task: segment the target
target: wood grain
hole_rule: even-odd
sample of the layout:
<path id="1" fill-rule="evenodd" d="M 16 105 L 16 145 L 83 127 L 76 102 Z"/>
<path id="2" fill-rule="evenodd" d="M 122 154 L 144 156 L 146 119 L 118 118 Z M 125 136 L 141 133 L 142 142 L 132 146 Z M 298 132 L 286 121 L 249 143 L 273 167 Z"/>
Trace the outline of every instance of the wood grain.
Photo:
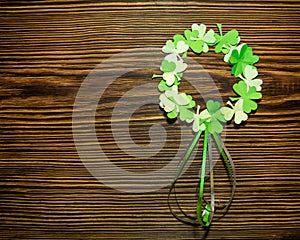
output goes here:
<path id="1" fill-rule="evenodd" d="M 0 239 L 225 239 L 300 239 L 300 220 L 299 151 L 300 51 L 300 3 L 296 1 L 154 1 L 57 1 L 1 1 L 0 88 L 0 157 L 1 200 Z M 172 217 L 167 206 L 167 187 L 154 192 L 134 194 L 119 192 L 106 186 L 93 177 L 84 166 L 77 153 L 72 134 L 72 115 L 74 100 L 82 82 L 96 66 L 110 57 L 127 49 L 149 46 L 160 47 L 176 33 L 181 33 L 195 22 L 205 23 L 212 28 L 217 21 L 224 25 L 224 31 L 235 28 L 239 30 L 242 40 L 252 46 L 260 60 L 257 65 L 261 77 L 264 81 L 263 98 L 255 115 L 251 115 L 246 125 L 237 129 L 230 124 L 227 128 L 226 144 L 236 165 L 238 183 L 237 190 L 232 206 L 226 215 L 214 221 L 207 233 L 202 228 L 184 225 Z M 130 123 L 131 135 L 135 142 L 142 145 L 149 143 L 149 128 L 154 124 L 161 124 L 168 132 L 166 144 L 161 152 L 155 157 L 143 160 L 134 158 L 125 153 L 117 145 L 111 131 L 111 114 L 118 99 L 137 84 L 147 83 L 155 69 L 147 69 L 140 72 L 134 72 L 118 78 L 105 92 L 101 99 L 96 116 L 96 129 L 99 142 L 113 163 L 122 168 L 135 172 L 143 172 L 159 169 L 175 156 L 180 143 L 178 123 L 168 124 L 156 104 L 142 107 L 132 116 Z M 230 74 L 230 68 L 223 63 L 222 57 L 211 52 L 195 58 L 214 79 L 225 101 L 231 93 L 231 87 L 235 80 Z M 183 177 L 180 192 L 182 198 L 191 199 L 201 155 L 199 151 L 189 170 Z M 227 197 L 226 175 L 221 164 L 217 164 L 215 172 L 218 195 L 221 200 Z M 185 82 L 181 87 L 196 97 L 198 92 Z M 203 102 L 199 96 L 196 101 Z M 186 207 L 191 211 L 191 204 Z"/>

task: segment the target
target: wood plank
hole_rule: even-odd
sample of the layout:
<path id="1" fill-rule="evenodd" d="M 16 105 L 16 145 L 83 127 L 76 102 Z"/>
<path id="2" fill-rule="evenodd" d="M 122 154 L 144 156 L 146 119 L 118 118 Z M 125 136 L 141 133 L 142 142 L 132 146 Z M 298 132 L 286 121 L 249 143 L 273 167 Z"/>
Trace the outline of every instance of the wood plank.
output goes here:
<path id="1" fill-rule="evenodd" d="M 0 212 L 0 239 L 231 239 L 298 239 L 300 235 L 299 146 L 300 54 L 300 5 L 299 1 L 258 0 L 244 1 L 132 1 L 84 1 L 76 0 L 38 1 L 1 1 L 0 33 L 0 133 Z M 74 142 L 72 128 L 72 115 L 75 98 L 82 83 L 89 73 L 99 64 L 118 53 L 130 48 L 160 47 L 176 33 L 181 33 L 193 23 L 204 23 L 215 29 L 215 22 L 223 23 L 224 31 L 237 28 L 243 41 L 251 45 L 260 59 L 257 65 L 260 76 L 264 81 L 263 98 L 256 113 L 251 115 L 246 125 L 238 128 L 228 124 L 226 132 L 226 145 L 232 156 L 237 170 L 237 191 L 230 210 L 223 217 L 218 213 L 209 230 L 182 224 L 172 217 L 167 206 L 167 187 L 148 193 L 122 193 L 103 184 L 91 175 L 79 158 Z M 123 169 L 137 173 L 148 172 L 162 168 L 176 155 L 180 142 L 180 127 L 178 123 L 168 124 L 156 103 L 139 108 L 132 117 L 130 123 L 130 133 L 135 142 L 141 146 L 149 144 L 149 129 L 154 124 L 161 124 L 167 130 L 167 139 L 162 151 L 154 157 L 139 159 L 126 154 L 117 144 L 111 130 L 111 116 L 118 99 L 137 85 L 151 82 L 151 76 L 160 66 L 124 75 L 113 82 L 106 90 L 99 103 L 96 118 L 97 136 L 102 148 L 112 162 Z M 232 85 L 236 80 L 230 75 L 230 69 L 222 60 L 222 56 L 210 52 L 204 55 L 194 57 L 214 79 L 224 101 L 232 94 Z M 191 166 L 182 178 L 179 189 L 180 198 L 189 200 L 183 205 L 191 214 L 195 186 L 201 155 L 200 150 Z M 222 165 L 219 161 L 215 169 L 217 198 L 223 203 L 228 195 L 227 177 Z M 195 98 L 203 107 L 204 101 L 194 87 L 185 82 L 181 87 Z M 126 119 L 121 118 L 118 128 L 121 132 L 126 126 Z M 128 54 L 128 61 L 137 61 Z M 111 68 L 112 73 L 121 69 Z M 82 134 L 86 134 L 87 129 L 82 129 Z M 149 149 L 148 155 L 155 151 Z M 87 124 L 83 118 L 81 124 Z M 136 101 L 133 96 L 129 101 Z"/>

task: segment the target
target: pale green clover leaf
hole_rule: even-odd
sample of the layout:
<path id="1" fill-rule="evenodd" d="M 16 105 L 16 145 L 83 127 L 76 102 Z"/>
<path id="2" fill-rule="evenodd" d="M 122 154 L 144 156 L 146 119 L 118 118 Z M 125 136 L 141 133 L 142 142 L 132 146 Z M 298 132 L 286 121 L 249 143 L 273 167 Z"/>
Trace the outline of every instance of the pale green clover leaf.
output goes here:
<path id="1" fill-rule="evenodd" d="M 193 24 L 192 27 L 192 31 L 188 30 L 184 30 L 184 34 L 187 40 L 187 42 L 190 47 L 195 53 L 208 52 L 208 45 L 212 45 L 215 41 L 214 30 L 209 30 L 206 34 L 206 26 L 203 24 L 199 25 L 197 24 Z"/>
<path id="2" fill-rule="evenodd" d="M 172 86 L 174 83 L 176 79 L 176 77 L 174 73 L 172 72 L 166 72 L 168 73 L 163 73 L 162 77 L 164 77 L 162 78 L 166 81 L 166 85 L 168 86 Z"/>
<path id="3" fill-rule="evenodd" d="M 243 111 L 243 99 L 239 99 L 235 104 L 233 107 L 233 104 L 229 101 L 226 103 L 232 108 L 226 107 L 222 107 L 220 110 L 221 112 L 224 116 L 225 120 L 230 121 L 233 117 L 234 115 L 234 121 L 236 124 L 240 124 L 242 121 L 246 121 L 248 119 L 248 115 Z"/>
<path id="4" fill-rule="evenodd" d="M 174 110 L 177 112 L 179 112 L 178 104 L 186 105 L 190 102 L 189 101 L 184 93 L 180 94 L 178 94 L 178 88 L 175 84 L 170 90 L 166 90 L 165 93 L 161 94 L 159 98 L 160 100 L 160 107 L 162 107 L 165 111 L 166 113 L 171 112 Z"/>
<path id="5" fill-rule="evenodd" d="M 177 55 L 187 52 L 187 51 L 189 47 L 185 38 L 181 35 L 177 34 L 178 35 L 174 35 L 173 40 L 174 38 L 174 42 L 171 40 L 166 41 L 166 43 L 164 47 L 163 45 L 162 51 L 165 53 L 173 53 Z"/>
<path id="6" fill-rule="evenodd" d="M 243 111 L 247 113 L 249 113 L 253 110 L 256 110 L 257 108 L 257 103 L 252 99 L 256 100 L 257 99 L 261 99 L 262 95 L 260 92 L 257 92 L 255 87 L 253 86 L 248 89 L 247 85 L 244 80 L 243 82 L 242 80 L 235 84 L 234 83 L 233 90 L 241 97 L 230 97 L 230 100 L 233 101 L 240 99 L 243 99 Z"/>
<path id="7" fill-rule="evenodd" d="M 193 118 L 193 112 L 188 109 L 191 108 L 195 106 L 195 102 L 193 101 L 191 96 L 184 93 L 178 93 L 178 86 L 174 85 L 171 90 L 166 90 L 165 93 L 161 94 L 159 98 L 160 100 L 160 107 L 162 107 L 167 113 L 168 118 L 172 119 L 177 117 L 179 112 L 180 116 L 180 119 L 183 121 L 189 118 Z"/>
<path id="8" fill-rule="evenodd" d="M 213 134 L 214 132 L 219 133 L 221 133 L 223 129 L 223 127 L 221 123 L 219 122 L 226 122 L 226 121 L 223 115 L 220 111 L 220 103 L 216 101 L 210 100 L 208 100 L 206 104 L 207 109 L 206 109 L 200 113 L 200 118 L 203 119 L 207 119 L 206 121 L 206 125 L 208 129 L 209 132 Z"/>
<path id="9" fill-rule="evenodd" d="M 221 24 L 217 24 L 218 29 L 220 34 L 216 34 L 214 35 L 216 40 L 215 43 L 216 44 L 215 51 L 217 53 L 224 52 L 222 53 L 227 54 L 229 51 L 231 46 L 235 46 L 240 42 L 240 38 L 238 34 L 238 31 L 234 29 L 232 30 L 231 30 L 224 35 L 223 36 L 222 30 L 222 26 Z"/>
<path id="10" fill-rule="evenodd" d="M 198 35 L 197 38 L 195 38 L 191 37 L 191 40 L 202 40 L 204 41 L 203 46 L 203 52 L 208 52 L 209 48 L 208 49 L 208 44 L 211 45 L 215 42 L 216 38 L 215 40 L 214 34 L 214 30 L 210 29 L 206 34 L 206 25 L 202 24 L 198 25 L 199 24 L 193 24 L 192 27 L 192 31 L 198 31 Z"/>
<path id="11" fill-rule="evenodd" d="M 201 53 L 203 50 L 204 40 L 198 39 L 200 40 L 194 40 L 192 39 L 197 39 L 198 35 L 198 31 L 197 30 L 193 31 L 193 32 L 189 30 L 185 30 L 184 33 L 185 36 L 188 42 L 189 47 L 196 53 Z"/>
<path id="12" fill-rule="evenodd" d="M 181 80 L 181 76 L 180 73 L 181 73 L 187 68 L 187 64 L 183 62 L 183 61 L 180 57 L 175 54 L 168 54 L 163 61 L 161 66 L 161 70 L 164 72 L 162 76 L 162 78 L 166 81 L 166 85 L 169 86 L 171 86 L 177 81 L 175 80 L 179 81 Z"/>
<path id="13" fill-rule="evenodd" d="M 165 80 L 164 79 L 160 81 L 160 83 L 158 85 L 158 90 L 162 92 L 166 91 L 167 90 L 171 90 L 172 86 L 174 85 L 179 85 L 180 83 L 177 78 L 176 78 L 173 85 L 171 86 L 168 86 Z M 181 73 L 176 74 L 181 78 L 183 74 Z M 162 75 L 156 75 L 153 77 L 162 77 Z"/>
<path id="14" fill-rule="evenodd" d="M 198 132 L 200 130 L 204 131 L 206 127 L 204 123 L 199 120 L 201 120 L 199 112 L 200 112 L 200 107 L 198 104 L 196 113 L 194 113 L 193 118 L 189 119 L 186 119 L 186 122 L 190 123 L 193 122 L 193 124 L 192 128 L 194 132 Z"/>
<path id="15" fill-rule="evenodd" d="M 243 73 L 244 70 L 247 65 L 252 65 L 257 62 L 258 62 L 259 58 L 257 55 L 253 55 L 252 50 L 253 49 L 246 44 L 244 44 L 241 49 L 240 52 L 236 49 L 232 51 L 231 55 L 228 62 L 231 65 L 233 65 L 232 70 L 232 74 L 236 77 Z"/>
<path id="16" fill-rule="evenodd" d="M 258 73 L 257 69 L 253 66 L 249 65 L 247 65 L 244 70 L 243 73 L 244 77 L 241 75 L 239 75 L 240 78 L 245 81 L 248 87 L 248 89 L 253 86 L 256 88 L 256 91 L 261 91 L 261 86 L 263 82 L 261 79 L 254 79 L 257 77 Z"/>
<path id="17" fill-rule="evenodd" d="M 172 62 L 173 61 L 169 61 L 165 59 L 164 59 L 161 64 L 160 70 L 166 73 L 167 72 L 173 72 L 176 68 L 176 63 Z"/>

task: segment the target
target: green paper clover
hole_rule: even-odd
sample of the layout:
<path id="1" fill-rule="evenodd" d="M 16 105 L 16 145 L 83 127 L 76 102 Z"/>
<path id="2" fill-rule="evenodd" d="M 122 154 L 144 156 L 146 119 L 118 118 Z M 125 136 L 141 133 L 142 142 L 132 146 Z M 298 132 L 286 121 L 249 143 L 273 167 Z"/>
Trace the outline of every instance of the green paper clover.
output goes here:
<path id="1" fill-rule="evenodd" d="M 184 34 L 188 42 L 189 47 L 196 53 L 198 53 L 198 54 L 202 52 L 204 43 L 204 40 L 200 39 L 198 40 L 194 40 L 192 39 L 197 39 L 198 35 L 199 34 L 197 30 L 194 31 L 186 30 L 185 29 Z"/>
<path id="2" fill-rule="evenodd" d="M 162 92 L 166 91 L 167 90 L 171 90 L 172 88 L 172 86 L 168 86 L 165 80 L 161 80 L 159 84 L 158 85 L 158 90 Z M 174 84 L 175 85 L 177 85 L 177 87 L 180 83 L 176 78 Z"/>
<path id="3" fill-rule="evenodd" d="M 248 89 L 253 86 L 256 88 L 256 91 L 261 91 L 261 87 L 262 83 L 263 83 L 261 79 L 254 79 L 257 77 L 258 73 L 256 67 L 249 65 L 247 65 L 244 70 L 243 73 L 244 77 L 241 75 L 238 76 L 243 80 L 244 80 L 248 87 Z"/>
<path id="4" fill-rule="evenodd" d="M 229 101 L 226 103 L 232 108 L 226 107 L 222 107 L 220 110 L 222 114 L 223 114 L 226 121 L 230 121 L 233 117 L 234 115 L 234 121 L 236 124 L 240 124 L 242 121 L 246 121 L 248 119 L 248 115 L 243 111 L 243 99 L 239 99 L 235 104 L 235 106 Z"/>
<path id="5" fill-rule="evenodd" d="M 226 122 L 226 121 L 223 115 L 220 111 L 220 103 L 216 101 L 210 100 L 208 100 L 206 104 L 207 109 L 206 109 L 200 113 L 200 118 L 203 119 L 207 119 L 206 122 L 205 122 L 209 132 L 213 134 L 214 132 L 219 133 L 221 133 L 223 129 L 223 128 L 222 124 L 219 122 Z"/>
<path id="6" fill-rule="evenodd" d="M 247 65 L 252 65 L 257 62 L 258 62 L 259 58 L 257 55 L 253 55 L 252 50 L 253 49 L 246 44 L 244 44 L 240 51 L 240 52 L 236 49 L 232 51 L 231 55 L 228 62 L 231 65 L 233 65 L 232 70 L 232 74 L 236 77 L 243 73 L 244 70 Z"/>
<path id="7" fill-rule="evenodd" d="M 172 119 L 176 118 L 179 114 L 181 122 L 191 118 L 192 118 L 194 113 L 190 110 L 189 109 L 193 108 L 195 105 L 195 101 L 193 101 L 191 96 L 184 93 L 178 93 L 178 86 L 174 85 L 171 90 L 166 90 L 165 93 L 161 94 L 159 100 L 160 98 L 160 105 L 164 110 L 167 114 L 168 118 Z"/>
<path id="8" fill-rule="evenodd" d="M 164 72 L 162 76 L 168 86 L 172 86 L 176 81 L 180 81 L 182 76 L 182 72 L 187 68 L 187 64 L 183 62 L 184 61 L 175 54 L 168 54 L 162 62 L 161 66 L 161 70 Z"/>
<path id="9" fill-rule="evenodd" d="M 255 100 L 260 99 L 262 98 L 262 94 L 259 92 L 257 92 L 255 87 L 250 87 L 248 91 L 248 85 L 243 81 L 239 81 L 238 83 L 234 84 L 233 89 L 237 94 L 241 96 L 242 97 L 230 97 L 230 100 L 234 101 L 239 99 L 243 99 L 243 111 L 247 113 L 249 113 L 253 110 L 256 110 L 257 108 L 257 104 L 253 99 Z"/>
<path id="10" fill-rule="evenodd" d="M 237 46 L 230 46 L 229 48 L 229 52 L 226 54 L 225 55 L 223 60 L 228 63 L 229 61 L 229 59 L 231 55 L 233 50 L 237 50 L 239 53 L 241 50 L 241 48 L 246 44 L 242 43 L 244 44 L 241 44 Z"/>
<path id="11" fill-rule="evenodd" d="M 161 66 L 161 71 L 165 72 L 163 73 L 173 72 L 176 68 L 176 64 L 174 62 L 170 61 L 169 61 L 165 59 L 165 60 L 162 61 Z"/>
<path id="12" fill-rule="evenodd" d="M 210 29 L 206 34 L 206 26 L 203 24 L 197 25 L 199 24 L 193 24 L 192 27 L 192 31 L 198 31 L 198 35 L 196 39 L 193 40 L 202 40 L 204 41 L 203 46 L 203 52 L 208 52 L 209 48 L 208 49 L 208 45 L 213 45 L 213 44 L 215 41 L 216 40 L 214 36 L 214 30 Z"/>
<path id="13" fill-rule="evenodd" d="M 178 35 L 174 35 L 173 40 L 174 38 L 174 42 L 170 40 L 167 40 L 165 46 L 163 46 L 162 51 L 165 53 L 173 53 L 179 55 L 179 54 L 187 52 L 189 45 L 188 46 L 187 41 L 182 35 L 176 34 Z"/>
<path id="14" fill-rule="evenodd" d="M 215 48 L 215 52 L 218 53 L 222 52 L 225 54 L 227 54 L 229 52 L 229 48 L 238 44 L 240 40 L 238 32 L 236 29 L 231 30 L 224 35 L 223 36 L 222 30 L 222 26 L 221 24 L 217 24 L 217 25 L 220 35 L 215 33 L 215 40 L 216 38 L 215 44 L 217 44 Z"/>
<path id="15" fill-rule="evenodd" d="M 204 123 L 203 122 L 205 121 L 201 121 L 200 112 L 200 107 L 198 104 L 196 113 L 194 113 L 192 118 L 188 118 L 187 117 L 186 122 L 189 123 L 193 122 L 193 124 L 192 128 L 194 132 L 198 132 L 200 130 L 204 131 L 206 127 Z"/>
<path id="16" fill-rule="evenodd" d="M 188 30 L 185 30 L 184 34 L 187 40 L 187 42 L 190 47 L 195 53 L 208 52 L 209 48 L 208 49 L 208 45 L 212 45 L 215 41 L 214 31 L 212 29 L 210 30 L 206 33 L 206 26 L 203 24 L 197 25 L 199 24 L 193 24 L 192 27 L 192 31 Z"/>

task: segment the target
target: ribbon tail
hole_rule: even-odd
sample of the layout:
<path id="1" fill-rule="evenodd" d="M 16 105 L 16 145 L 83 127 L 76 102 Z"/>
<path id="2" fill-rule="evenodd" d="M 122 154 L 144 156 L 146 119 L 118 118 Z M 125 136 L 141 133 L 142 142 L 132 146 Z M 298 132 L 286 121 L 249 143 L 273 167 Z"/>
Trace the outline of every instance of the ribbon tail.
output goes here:
<path id="1" fill-rule="evenodd" d="M 214 140 L 223 159 L 230 179 L 231 187 L 231 193 L 230 198 L 228 201 L 228 202 L 223 209 L 223 210 L 227 210 L 231 204 L 232 200 L 233 199 L 236 187 L 236 174 L 234 164 L 232 159 L 222 140 L 218 134 L 214 133 L 213 134 Z"/>
<path id="2" fill-rule="evenodd" d="M 214 214 L 215 208 L 215 202 L 214 185 L 214 181 L 213 170 L 214 164 L 213 166 L 212 148 L 212 138 L 211 134 L 209 134 L 208 151 L 209 166 L 210 176 L 210 202 L 211 200 L 210 207 L 211 207 L 210 212 L 209 219 L 209 223 L 211 223 Z"/>
<path id="3" fill-rule="evenodd" d="M 189 216 L 184 212 L 180 206 L 180 205 L 176 196 L 175 186 L 178 179 L 182 173 L 185 166 L 190 156 L 198 142 L 201 136 L 202 132 L 203 131 L 199 131 L 194 138 L 188 149 L 185 154 L 181 163 L 170 186 L 168 194 L 168 206 L 171 213 L 176 219 L 184 223 L 194 225 L 198 225 L 198 222 L 194 220 L 195 219 Z M 190 219 L 188 219 L 181 217 L 177 214 L 176 214 L 171 206 L 171 195 L 174 190 L 176 204 L 179 209 L 183 215 Z"/>
<path id="4" fill-rule="evenodd" d="M 197 206 L 196 211 L 197 219 L 200 225 L 205 227 L 209 226 L 212 220 L 214 212 L 215 205 L 214 200 L 214 186 L 213 169 L 212 148 L 212 144 L 211 137 L 207 129 L 205 130 L 204 139 L 203 154 L 202 158 L 202 162 L 200 180 L 199 192 Z M 206 166 L 206 162 L 208 161 L 209 172 L 210 182 L 210 203 L 207 202 L 205 200 L 203 196 L 204 192 L 205 174 Z M 203 208 L 203 202 L 206 202 L 206 206 L 205 206 L 204 210 L 202 210 Z M 207 160 L 207 156 L 208 154 L 208 158 Z"/>
<path id="5" fill-rule="evenodd" d="M 208 130 L 205 131 L 204 140 L 203 153 L 201 170 L 200 181 L 198 200 L 196 212 L 197 214 L 197 219 L 201 226 L 207 227 L 210 225 L 213 218 L 215 208 L 214 191 L 214 185 L 213 168 L 212 147 L 212 139 L 211 134 L 208 133 Z M 210 203 L 209 203 L 204 199 L 203 195 L 204 191 L 205 175 L 205 168 L 208 167 L 210 182 Z M 206 204 L 204 210 L 202 210 L 203 206 L 203 200 Z M 207 162 L 207 166 L 206 165 Z"/>

